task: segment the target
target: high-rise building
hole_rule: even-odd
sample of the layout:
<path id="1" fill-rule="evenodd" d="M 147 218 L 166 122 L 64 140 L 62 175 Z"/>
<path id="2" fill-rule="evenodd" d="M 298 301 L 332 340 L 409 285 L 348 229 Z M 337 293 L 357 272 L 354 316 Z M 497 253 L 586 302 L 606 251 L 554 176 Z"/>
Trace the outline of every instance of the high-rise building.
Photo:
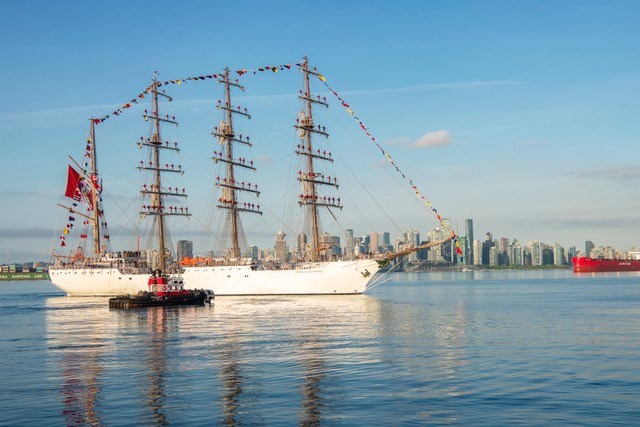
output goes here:
<path id="1" fill-rule="evenodd" d="M 397 252 L 404 249 L 406 246 L 405 242 L 404 242 L 403 238 L 396 238 L 394 244 L 394 251 Z"/>
<path id="2" fill-rule="evenodd" d="M 589 240 L 585 242 L 585 256 L 588 257 L 592 257 L 591 252 L 595 247 L 595 244 L 591 241 Z"/>
<path id="3" fill-rule="evenodd" d="M 287 247 L 285 237 L 285 233 L 281 230 L 276 234 L 275 251 L 275 258 L 286 263 L 287 259 Z"/>
<path id="4" fill-rule="evenodd" d="M 340 237 L 336 236 L 332 236 L 327 233 L 323 233 L 320 237 L 320 245 L 329 248 L 328 253 L 332 255 L 340 255 L 341 251 L 340 242 Z"/>
<path id="5" fill-rule="evenodd" d="M 443 246 L 442 244 L 435 246 L 429 248 L 427 255 L 427 260 L 434 262 L 441 262 L 445 260 L 444 255 Z M 445 232 L 442 228 L 434 228 L 427 233 L 428 241 L 432 242 L 436 242 L 444 240 L 444 236 Z"/>
<path id="6" fill-rule="evenodd" d="M 562 266 L 564 263 L 564 249 L 560 245 L 556 243 L 553 248 L 553 252 L 554 264 L 556 266 Z"/>
<path id="7" fill-rule="evenodd" d="M 493 241 L 492 234 L 491 232 L 487 232 L 485 236 L 485 239 L 483 243 L 482 241 L 482 254 L 481 252 L 482 260 L 482 265 L 489 265 L 490 263 L 490 249 L 496 245 L 495 241 Z"/>
<path id="8" fill-rule="evenodd" d="M 473 252 L 474 256 L 473 265 L 476 266 L 480 266 L 484 263 L 482 263 L 483 246 L 483 242 L 479 241 L 474 241 L 473 244 Z"/>
<path id="9" fill-rule="evenodd" d="M 420 245 L 420 234 L 417 230 L 413 229 L 408 229 L 404 234 L 404 241 L 408 247 L 414 247 Z M 418 255 L 415 251 L 407 255 L 407 261 L 409 262 L 418 260 Z"/>
<path id="10" fill-rule="evenodd" d="M 467 245 L 465 248 L 465 256 L 467 265 L 473 265 L 474 261 L 474 255 L 473 248 L 474 244 L 473 225 L 473 219 L 466 219 L 465 224 L 466 222 L 466 237 Z"/>
<path id="11" fill-rule="evenodd" d="M 543 255 L 544 245 L 541 241 L 533 241 L 529 244 L 531 256 L 531 265 L 536 266 L 542 266 L 544 263 Z"/>
<path id="12" fill-rule="evenodd" d="M 381 238 L 381 245 L 390 245 L 390 233 L 388 232 L 381 232 L 383 233 L 379 233 L 379 234 Z"/>
<path id="13" fill-rule="evenodd" d="M 375 253 L 379 253 L 379 245 L 380 247 L 379 238 L 379 233 L 373 231 L 370 235 L 370 242 L 369 246 L 370 248 L 370 252 Z"/>
<path id="14" fill-rule="evenodd" d="M 297 236 L 297 241 L 296 252 L 298 257 L 302 259 L 306 258 L 307 252 L 307 238 L 306 234 L 300 232 Z"/>
<path id="15" fill-rule="evenodd" d="M 498 266 L 499 264 L 499 248 L 495 246 L 494 246 L 489 249 L 489 266 L 494 267 Z"/>
<path id="16" fill-rule="evenodd" d="M 509 245 L 509 239 L 504 237 L 502 237 L 499 241 L 498 247 L 499 253 L 499 264 L 502 265 L 509 265 L 509 261 L 510 261 L 508 256 L 507 249 Z"/>
<path id="17" fill-rule="evenodd" d="M 248 254 L 251 259 L 256 260 L 259 258 L 259 249 L 258 247 L 254 245 L 255 246 L 249 246 L 248 249 Z"/>
<path id="18" fill-rule="evenodd" d="M 510 263 L 513 265 L 524 265 L 524 256 L 523 249 L 520 244 L 517 240 L 515 240 L 512 246 L 513 246 L 513 261 Z"/>
<path id="19" fill-rule="evenodd" d="M 186 257 L 193 258 L 193 242 L 186 240 L 179 240 L 177 243 L 177 260 L 182 261 Z"/>
<path id="20" fill-rule="evenodd" d="M 355 253 L 355 243 L 353 229 L 346 229 L 345 232 L 345 255 L 349 257 L 352 257 Z"/>
<path id="21" fill-rule="evenodd" d="M 459 242 L 461 248 L 463 248 L 463 254 L 462 256 L 458 256 L 458 259 L 457 263 L 460 264 L 465 263 L 463 264 L 468 264 L 468 260 L 466 258 L 466 254 L 469 252 L 465 250 L 467 249 L 469 245 L 467 241 L 467 237 L 465 236 L 459 236 L 458 239 L 458 244 Z"/>

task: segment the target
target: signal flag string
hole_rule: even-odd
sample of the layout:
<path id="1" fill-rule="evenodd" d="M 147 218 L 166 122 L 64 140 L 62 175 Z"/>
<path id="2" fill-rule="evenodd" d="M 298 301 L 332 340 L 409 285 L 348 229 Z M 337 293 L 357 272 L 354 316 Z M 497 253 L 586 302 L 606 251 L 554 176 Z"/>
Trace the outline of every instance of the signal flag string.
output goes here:
<path id="1" fill-rule="evenodd" d="M 407 177 L 404 173 L 397 165 L 388 152 L 382 148 L 377 139 L 371 133 L 369 129 L 359 117 L 355 113 L 348 103 L 327 83 L 327 79 L 322 74 L 316 73 L 319 79 L 340 102 L 342 106 L 357 123 L 365 134 L 377 147 L 389 162 L 395 169 L 409 184 L 417 197 L 422 200 L 432 213 L 443 228 L 447 228 L 443 222 L 443 218 L 433 206 L 430 200 L 426 198 L 412 179 Z M 126 109 L 132 107 L 132 104 L 138 104 L 152 90 L 150 85 L 145 90 L 110 114 L 105 115 L 101 117 L 92 119 L 95 124 L 99 124 L 114 116 L 119 116 Z M 293 64 L 284 64 L 280 65 L 259 67 L 255 69 L 247 69 L 245 68 L 233 71 L 239 76 L 247 74 L 256 74 L 268 71 L 275 73 L 293 68 Z M 166 86 L 172 84 L 179 85 L 186 84 L 192 81 L 198 81 L 222 77 L 223 72 L 215 74 L 189 77 L 158 82 L 158 86 Z M 455 242 L 457 254 L 462 254 L 456 233 L 450 229 L 452 240 Z M 300 67 L 302 64 L 296 62 L 295 66 Z"/>
<path id="2" fill-rule="evenodd" d="M 424 201 L 425 205 L 429 208 L 438 221 L 441 226 L 446 229 L 447 228 L 443 222 L 443 218 L 433 206 L 431 202 L 418 187 L 411 178 L 408 178 L 402 170 L 397 165 L 390 155 L 378 142 L 377 138 L 371 134 L 370 130 L 364 123 L 355 113 L 349 104 L 328 84 L 325 76 L 319 73 L 318 72 L 317 77 L 338 100 L 347 113 L 354 119 L 365 134 L 377 147 L 389 162 L 395 169 L 409 184 L 417 197 Z M 450 228 L 451 237 L 456 246 L 456 252 L 461 255 L 462 251 L 458 241 L 457 236 L 454 231 Z"/>

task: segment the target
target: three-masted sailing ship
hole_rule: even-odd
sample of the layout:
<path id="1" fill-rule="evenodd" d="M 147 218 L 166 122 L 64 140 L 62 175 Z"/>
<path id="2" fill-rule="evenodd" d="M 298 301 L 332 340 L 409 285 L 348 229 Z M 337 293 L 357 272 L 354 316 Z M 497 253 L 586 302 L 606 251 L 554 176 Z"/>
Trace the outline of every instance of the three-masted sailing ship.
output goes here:
<path id="1" fill-rule="evenodd" d="M 310 76 L 322 77 L 305 58 L 299 65 L 304 84 L 299 93 L 301 108 L 294 126 L 299 140 L 294 152 L 301 162 L 297 177 L 300 187 L 297 202 L 305 217 L 304 249 L 294 260 L 283 257 L 275 261 L 262 261 L 247 255 L 242 220 L 243 215 L 263 215 L 257 198 L 261 194 L 257 186 L 242 175 L 256 171 L 255 163 L 242 154 L 254 144 L 248 135 L 239 135 L 235 128 L 235 119 L 251 119 L 249 112 L 233 103 L 232 90 L 245 90 L 237 80 L 231 81 L 229 69 L 216 77 L 224 89 L 224 96 L 217 105 L 223 117 L 212 133 L 219 143 L 213 152 L 212 161 L 222 169 L 215 182 L 219 195 L 215 206 L 224 216 L 224 255 L 216 257 L 181 260 L 182 275 L 191 288 L 212 288 L 217 295 L 340 294 L 359 294 L 365 291 L 377 272 L 393 258 L 426 247 L 422 245 L 393 254 L 386 254 L 375 258 L 337 255 L 329 235 L 322 232 L 322 215 L 344 208 L 333 192 L 339 188 L 338 177 L 325 175 L 324 167 L 334 161 L 331 151 L 320 148 L 317 139 L 330 137 L 325 127 L 315 122 L 314 107 L 328 107 L 327 100 L 311 92 Z M 51 269 L 51 281 L 70 295 L 111 295 L 121 293 L 133 293 L 146 289 L 148 273 L 154 267 L 145 262 L 138 251 L 116 253 L 106 251 L 96 236 L 94 244 L 95 252 L 93 259 L 80 256 L 70 259 L 58 258 L 57 266 Z M 150 139 L 140 141 L 138 145 L 151 149 L 151 156 L 147 163 L 142 162 L 139 168 L 154 173 L 155 182 L 141 191 L 152 200 L 143 207 L 142 214 L 155 217 L 159 249 L 157 261 L 163 270 L 167 271 L 169 258 L 164 217 L 170 215 L 189 215 L 188 210 L 165 205 L 164 197 L 187 197 L 176 189 L 165 189 L 160 179 L 161 173 L 182 172 L 181 168 L 161 164 L 158 153 L 162 150 L 180 150 L 175 146 L 161 141 L 160 123 L 175 124 L 175 120 L 158 115 L 158 97 L 167 97 L 154 82 L 149 90 L 153 95 L 153 113 L 144 117 L 155 122 L 155 129 Z M 81 171 L 90 179 L 97 175 L 94 128 L 92 124 L 90 142 L 92 147 L 91 171 Z M 94 207 L 91 215 L 86 216 L 93 227 L 95 236 L 99 235 L 99 224 L 103 213 L 99 207 Z M 64 206 L 71 212 L 77 212 L 72 207 Z M 285 233 L 279 232 L 280 240 Z"/>

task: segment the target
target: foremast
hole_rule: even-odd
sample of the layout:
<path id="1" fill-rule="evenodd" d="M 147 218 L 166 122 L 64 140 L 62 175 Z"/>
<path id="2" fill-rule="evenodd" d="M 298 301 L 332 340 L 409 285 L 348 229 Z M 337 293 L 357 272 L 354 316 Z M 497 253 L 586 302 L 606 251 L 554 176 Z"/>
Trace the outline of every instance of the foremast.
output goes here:
<path id="1" fill-rule="evenodd" d="M 308 59 L 304 57 L 300 67 L 303 77 L 303 88 L 298 97 L 303 103 L 305 111 L 300 111 L 295 127 L 303 143 L 297 146 L 296 155 L 303 157 L 304 170 L 299 172 L 298 179 L 301 183 L 302 189 L 298 202 L 300 206 L 307 206 L 310 220 L 312 239 L 311 256 L 312 260 L 318 260 L 321 252 L 330 249 L 331 245 L 320 241 L 320 233 L 321 227 L 318 207 L 343 209 L 339 198 L 319 195 L 319 187 L 322 186 L 338 188 L 337 178 L 326 177 L 315 169 L 315 161 L 321 161 L 334 162 L 330 152 L 323 151 L 314 148 L 312 135 L 318 135 L 328 138 L 328 134 L 324 126 L 316 125 L 313 118 L 313 105 L 317 104 L 329 108 L 326 99 L 319 96 L 312 96 L 310 88 L 310 75 L 319 76 L 320 74 L 314 69 L 310 69 Z"/>
<path id="2" fill-rule="evenodd" d="M 225 175 L 216 177 L 216 187 L 221 188 L 221 195 L 218 200 L 217 208 L 227 210 L 227 216 L 231 226 L 230 230 L 231 244 L 228 255 L 232 258 L 240 259 L 241 255 L 239 237 L 242 232 L 239 214 L 245 212 L 261 214 L 260 206 L 253 203 L 240 202 L 240 193 L 260 195 L 257 185 L 238 180 L 235 168 L 246 169 L 256 171 L 253 161 L 240 157 L 234 157 L 234 145 L 239 144 L 252 147 L 249 136 L 236 135 L 233 124 L 235 115 L 241 116 L 252 119 L 246 108 L 242 111 L 241 107 L 234 107 L 231 101 L 231 89 L 235 88 L 245 91 L 244 87 L 239 84 L 237 80 L 234 82 L 230 80 L 229 70 L 227 66 L 222 76 L 218 80 L 224 87 L 224 101 L 219 100 L 217 108 L 224 112 L 225 120 L 221 121 L 218 127 L 214 128 L 212 135 L 218 139 L 222 148 L 220 152 L 214 150 L 212 160 L 217 163 L 222 163 L 225 167 Z"/>
<path id="3" fill-rule="evenodd" d="M 95 123 L 93 119 L 90 119 L 90 132 L 89 141 L 90 149 L 90 161 L 91 195 L 92 213 L 94 253 L 97 258 L 103 255 L 105 249 L 101 246 L 100 229 L 100 218 L 102 213 L 99 206 L 100 188 L 98 178 L 97 156 L 96 152 L 95 135 Z"/>
<path id="4" fill-rule="evenodd" d="M 79 170 L 78 174 L 79 180 L 73 194 L 64 194 L 68 197 L 85 204 L 89 213 L 81 212 L 77 209 L 77 203 L 73 203 L 71 207 L 58 203 L 59 206 L 85 219 L 85 224 L 90 224 L 93 230 L 93 248 L 94 258 L 97 260 L 104 256 L 108 249 L 107 243 L 109 239 L 101 201 L 102 186 L 98 173 L 96 147 L 95 123 L 95 118 L 90 118 L 90 128 L 85 155 L 88 158 L 83 167 L 70 156 L 69 158 Z M 85 260 L 85 255 L 82 246 L 78 246 L 75 256 L 70 257 L 60 256 L 64 258 L 71 258 Z M 69 222 L 66 227 L 72 227 L 72 222 Z M 104 236 L 100 236 L 102 231 L 105 232 Z M 80 237 L 84 239 L 84 233 Z M 69 218 L 70 221 L 74 218 Z"/>
<path id="5" fill-rule="evenodd" d="M 153 183 L 149 184 L 144 184 L 140 192 L 143 196 L 148 196 L 150 200 L 149 205 L 143 205 L 140 213 L 141 217 L 153 216 L 158 236 L 158 258 L 157 269 L 167 273 L 168 262 L 167 261 L 170 256 L 170 250 L 166 244 L 166 229 L 165 216 L 191 216 L 187 208 L 182 207 L 166 206 L 165 197 L 187 198 L 184 187 L 181 192 L 177 187 L 164 187 L 162 181 L 162 173 L 173 173 L 184 174 L 182 166 L 166 163 L 162 165 L 160 154 L 162 150 L 181 152 L 176 141 L 172 144 L 167 141 L 163 142 L 161 136 L 161 123 L 165 123 L 178 126 L 178 122 L 172 117 L 166 115 L 162 117 L 159 112 L 159 96 L 171 102 L 172 98 L 163 91 L 159 92 L 159 84 L 155 76 L 148 91 L 152 94 L 152 110 L 150 114 L 146 109 L 143 116 L 146 121 L 150 120 L 153 124 L 150 138 L 145 139 L 141 137 L 137 145 L 141 149 L 145 147 L 150 151 L 148 163 L 140 162 L 139 170 L 151 171 Z"/>

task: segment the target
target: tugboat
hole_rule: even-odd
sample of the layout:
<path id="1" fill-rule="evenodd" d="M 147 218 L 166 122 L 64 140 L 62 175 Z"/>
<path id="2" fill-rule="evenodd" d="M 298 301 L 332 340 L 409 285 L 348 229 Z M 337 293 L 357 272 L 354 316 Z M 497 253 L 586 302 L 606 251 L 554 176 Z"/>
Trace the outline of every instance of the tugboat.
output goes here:
<path id="1" fill-rule="evenodd" d="M 125 295 L 112 298 L 109 299 L 109 308 L 119 309 L 120 308 L 136 308 L 166 306 L 193 305 L 203 306 L 206 302 L 210 305 L 215 296 L 212 290 L 194 290 L 184 289 L 184 282 L 181 276 L 171 276 L 164 274 L 159 270 L 156 270 L 148 280 L 149 291 L 141 291 L 135 296 Z"/>

